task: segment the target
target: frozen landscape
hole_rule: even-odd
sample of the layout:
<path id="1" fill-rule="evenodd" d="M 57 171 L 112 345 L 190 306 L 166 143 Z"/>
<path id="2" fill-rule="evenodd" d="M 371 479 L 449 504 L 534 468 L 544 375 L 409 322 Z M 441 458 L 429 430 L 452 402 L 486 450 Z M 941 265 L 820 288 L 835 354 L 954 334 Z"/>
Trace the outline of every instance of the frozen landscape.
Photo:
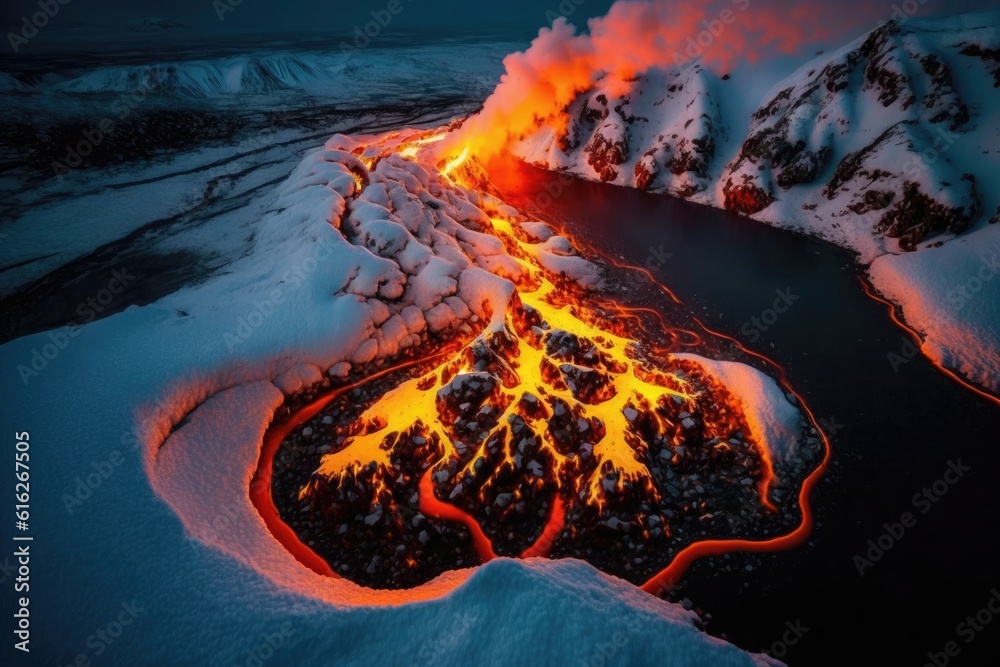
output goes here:
<path id="1" fill-rule="evenodd" d="M 193 46 L 73 56 L 13 62 L 0 73 L 0 345 L 5 391 L 0 417 L 31 441 L 31 652 L 11 664 L 208 665 L 780 665 L 819 606 L 827 608 L 827 627 L 813 630 L 812 665 L 854 654 L 847 616 L 903 584 L 881 572 L 850 589 L 833 569 L 808 571 L 819 558 L 839 562 L 854 579 L 853 552 L 902 500 L 871 489 L 886 475 L 918 480 L 952 444 L 988 468 L 1000 401 L 1000 129 L 1000 11 L 881 24 L 822 54 L 809 51 L 721 69 L 706 62 L 633 64 L 559 93 L 571 99 L 505 126 L 502 152 L 488 120 L 512 115 L 509 94 L 534 66 L 551 65 L 580 45 L 564 18 L 535 42 L 503 33 L 448 39 L 384 36 L 367 48 L 343 48 L 340 42 Z M 738 338 L 744 311 L 710 294 L 740 291 L 743 279 L 768 298 L 805 291 L 785 301 L 795 336 Z M 664 248 L 652 233 L 630 240 L 625 229 L 656 198 L 684 206 L 653 226 L 692 220 L 719 237 Z M 675 287 L 659 270 L 675 253 L 696 257 L 717 250 L 729 263 L 710 288 Z M 829 336 L 811 338 L 805 313 L 856 275 L 875 291 L 837 312 Z M 993 579 L 990 554 L 992 507 L 954 522 L 977 539 L 980 579 Z M 181 24 L 151 18 L 115 28 L 127 36 L 187 34 Z M 715 624 L 705 599 L 734 598 L 737 611 Z M 804 248 L 785 268 L 756 266 L 791 246 Z M 595 231 L 593 195 L 606 203 L 611 224 Z M 789 587 L 811 591 L 793 606 L 773 602 Z M 852 402 L 841 380 L 862 396 L 879 393 L 884 403 Z M 955 421 L 922 425 L 929 404 Z M 839 489 L 852 467 L 863 470 L 865 482 Z M 872 351 L 880 368 L 864 376 L 857 369 Z M 904 443 L 915 462 L 891 458 Z M 900 567 L 923 573 L 922 555 Z M 880 630 L 861 609 L 857 624 Z"/>
<path id="2" fill-rule="evenodd" d="M 76 443 L 68 453 L 39 447 L 33 463 L 57 480 L 71 480 L 64 494 L 40 497 L 34 509 L 40 537 L 79 545 L 70 561 L 54 550 L 36 557 L 35 566 L 57 574 L 39 584 L 37 614 L 44 631 L 73 627 L 31 654 L 42 664 L 69 664 L 79 655 L 98 658 L 91 632 L 116 618 L 122 603 L 138 605 L 136 627 L 157 627 L 155 648 L 135 634 L 102 649 L 115 664 L 248 664 L 271 652 L 283 663 L 322 664 L 335 652 L 340 664 L 437 664 L 441 661 L 524 665 L 540 654 L 577 664 L 608 658 L 646 664 L 668 653 L 676 664 L 778 664 L 703 634 L 696 615 L 578 562 L 500 559 L 473 570 L 459 568 L 402 594 L 370 589 L 312 572 L 274 539 L 247 494 L 265 430 L 286 397 L 343 379 L 354 365 L 365 372 L 436 335 L 507 313 L 517 275 L 524 270 L 493 237 L 467 228 L 490 218 L 463 193 L 412 161 L 392 156 L 371 172 L 350 152 L 355 140 L 339 136 L 324 143 L 298 102 L 297 109 L 241 109 L 266 131 L 234 144 L 224 141 L 124 167 L 75 169 L 52 179 L 19 167 L 6 177 L 12 219 L 4 232 L 23 240 L 5 254 L 4 289 L 21 314 L 6 336 L 59 323 L 53 331 L 19 337 L 1 350 L 22 388 L 2 408 L 7 415 L 36 413 L 71 381 L 89 389 L 58 421 L 33 429 L 32 439 Z M 477 49 L 460 96 L 451 83 L 416 101 L 388 76 L 377 94 L 385 112 L 352 98 L 353 108 L 340 111 L 334 70 L 345 66 L 334 56 L 306 93 L 331 109 L 323 121 L 353 133 L 431 126 L 465 113 L 479 81 L 496 76 L 496 56 L 511 47 L 504 43 Z M 203 98 L 215 96 L 224 109 L 230 95 L 263 93 L 262 76 L 241 62 L 104 69 L 7 97 L 8 114 L 55 97 L 73 106 L 82 92 L 120 93 L 149 89 L 143 73 L 173 71 L 165 84 L 173 107 L 202 109 Z M 788 448 L 797 439 L 802 419 L 776 386 L 749 378 L 747 400 L 759 400 L 759 441 Z M 592 287 L 601 279 L 598 268 L 552 238 L 535 243 L 534 261 Z M 289 77 L 274 86 L 297 95 L 305 71 L 299 59 L 275 57 L 265 66 Z M 541 609 L 560 618 L 561 631 L 540 638 L 525 620 Z M 64 291 L 79 292 L 48 322 L 30 312 Z M 108 287 L 107 274 L 135 290 L 104 304 L 85 299 Z M 78 589 L 87 607 L 55 602 L 56 592 Z M 167 285 L 148 268 L 154 257 L 167 262 Z M 506 218 L 517 213 L 495 201 L 488 210 Z M 216 638 L 236 633 L 246 639 L 221 646 Z M 356 654 L 342 649 L 345 635 L 354 636 Z M 381 66 L 379 53 L 357 68 Z M 356 173 L 372 183 L 362 193 Z"/>
<path id="3" fill-rule="evenodd" d="M 907 322 L 924 337 L 922 352 L 981 386 L 1000 390 L 1000 328 L 997 317 L 1000 284 L 992 280 L 1000 267 L 1000 185 L 997 180 L 998 145 L 998 14 L 986 11 L 943 20 L 911 19 L 901 25 L 892 21 L 833 52 L 807 61 L 788 77 L 774 78 L 768 68 L 743 66 L 722 76 L 696 63 L 652 71 L 633 81 L 606 80 L 580 96 L 566 112 L 571 122 L 563 135 L 546 128 L 524 139 L 514 151 L 528 161 L 583 177 L 672 195 L 743 214 L 760 221 L 827 239 L 856 253 L 876 289 L 900 307 Z M 743 92 L 762 83 L 771 87 L 756 103 Z"/>

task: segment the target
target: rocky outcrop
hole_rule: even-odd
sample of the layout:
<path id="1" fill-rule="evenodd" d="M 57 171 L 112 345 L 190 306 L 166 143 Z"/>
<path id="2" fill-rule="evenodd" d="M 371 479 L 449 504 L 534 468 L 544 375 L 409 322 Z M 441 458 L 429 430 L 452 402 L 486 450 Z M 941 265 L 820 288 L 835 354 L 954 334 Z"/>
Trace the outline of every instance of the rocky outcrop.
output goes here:
<path id="1" fill-rule="evenodd" d="M 728 126 L 721 113 L 713 90 L 720 80 L 709 71 L 697 66 L 683 72 L 653 71 L 627 82 L 607 80 L 578 98 L 566 108 L 569 125 L 557 135 L 545 127 L 515 147 L 515 152 L 531 162 L 566 170 L 588 178 L 687 197 L 706 191 L 711 183 L 720 141 L 728 135 Z M 626 94 L 613 94 L 624 89 Z"/>
<path id="2" fill-rule="evenodd" d="M 584 151 L 587 155 L 587 162 L 599 176 L 602 181 L 613 181 L 618 177 L 619 171 L 615 168 L 623 163 L 629 158 L 629 151 L 628 140 L 623 120 L 617 110 L 595 132 Z"/>
<path id="3" fill-rule="evenodd" d="M 967 229 L 974 215 L 978 213 L 978 207 L 971 210 L 961 206 L 949 207 L 922 192 L 918 183 L 907 181 L 904 186 L 902 196 L 895 205 L 880 217 L 874 231 L 885 233 L 887 237 L 899 239 L 901 250 L 912 251 L 929 233 L 946 231 L 959 233 Z"/>
<path id="4" fill-rule="evenodd" d="M 559 137 L 543 129 L 514 148 L 529 161 L 589 178 L 690 199 L 778 224 L 809 230 L 871 258 L 885 251 L 913 250 L 922 240 L 940 233 L 958 234 L 975 223 L 982 211 L 975 175 L 979 166 L 952 149 L 966 134 L 996 132 L 983 122 L 995 88 L 1000 86 L 1000 37 L 990 13 L 929 22 L 913 18 L 902 25 L 891 20 L 832 54 L 819 56 L 773 87 L 747 120 L 721 110 L 738 108 L 739 76 L 726 81 L 697 66 L 685 71 L 652 71 L 630 82 L 604 80 L 566 108 L 570 123 Z M 739 143 L 730 141 L 730 128 L 746 128 Z"/>
<path id="5" fill-rule="evenodd" d="M 769 193 L 753 183 L 750 178 L 746 178 L 740 183 L 734 183 L 732 178 L 728 178 L 723 189 L 725 198 L 724 203 L 724 209 L 744 215 L 752 215 L 764 209 L 774 201 L 773 196 Z"/>

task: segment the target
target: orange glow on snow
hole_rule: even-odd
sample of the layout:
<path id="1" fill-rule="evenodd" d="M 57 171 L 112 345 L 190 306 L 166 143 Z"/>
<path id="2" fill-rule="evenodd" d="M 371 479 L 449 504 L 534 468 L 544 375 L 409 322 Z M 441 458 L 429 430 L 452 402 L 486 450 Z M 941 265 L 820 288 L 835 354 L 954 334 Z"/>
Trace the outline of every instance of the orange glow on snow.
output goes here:
<path id="1" fill-rule="evenodd" d="M 766 54 L 793 54 L 816 42 L 827 40 L 874 22 L 880 17 L 877 5 L 854 6 L 851 12 L 823 12 L 806 5 L 791 7 L 786 3 L 766 0 L 737 0 L 717 6 L 697 0 L 621 0 L 613 4 L 605 16 L 588 20 L 586 31 L 580 33 L 564 18 L 557 19 L 551 27 L 542 28 L 527 50 L 511 54 L 504 59 L 505 74 L 479 114 L 472 117 L 441 146 L 441 156 L 455 156 L 464 146 L 485 163 L 510 143 L 545 126 L 562 136 L 570 123 L 565 110 L 576 97 L 599 82 L 613 92 L 619 85 L 655 67 L 673 70 L 697 63 L 723 72 L 741 62 L 755 63 Z"/>
<path id="2" fill-rule="evenodd" d="M 494 403 L 500 411 L 493 428 L 454 479 L 468 472 L 491 439 L 502 441 L 503 465 L 513 469 L 515 447 L 508 421 L 516 417 L 536 426 L 555 469 L 545 472 L 548 479 L 565 480 L 550 499 L 549 515 L 536 541 L 521 553 L 521 557 L 545 557 L 563 529 L 565 520 L 564 493 L 600 510 L 606 501 L 600 469 L 609 467 L 617 472 L 616 490 L 626 482 L 644 484 L 649 473 L 636 455 L 637 436 L 626 414 L 626 408 L 641 409 L 663 433 L 668 431 L 667 418 L 654 408 L 664 401 L 677 400 L 696 409 L 700 394 L 684 379 L 658 366 L 658 359 L 668 360 L 670 352 L 652 349 L 640 355 L 636 341 L 624 331 L 639 314 L 653 316 L 681 347 L 701 344 L 699 333 L 670 327 L 659 311 L 600 303 L 618 315 L 619 327 L 603 324 L 588 304 L 569 300 L 536 261 L 508 218 L 495 214 L 490 217 L 491 230 L 524 271 L 516 282 L 515 307 L 504 313 L 495 313 L 484 331 L 470 341 L 455 344 L 432 356 L 403 362 L 322 397 L 267 433 L 251 494 L 270 531 L 304 564 L 317 573 L 333 575 L 328 564 L 302 542 L 281 520 L 270 496 L 270 470 L 275 450 L 292 431 L 345 392 L 385 375 L 410 368 L 431 368 L 387 391 L 358 417 L 353 434 L 340 450 L 323 455 L 311 481 L 300 488 L 299 499 L 312 495 L 317 478 L 334 478 L 370 465 L 391 467 L 390 456 L 398 435 L 418 429 L 427 440 L 439 444 L 444 454 L 422 474 L 419 483 L 419 509 L 428 516 L 466 525 L 481 562 L 497 557 L 490 540 L 472 514 L 436 496 L 433 473 L 458 456 L 449 428 L 438 419 L 437 395 L 457 377 L 474 371 L 473 347 L 485 342 L 503 351 L 504 370 Z M 775 551 L 800 545 L 813 529 L 809 495 L 829 464 L 830 444 L 800 397 L 799 407 L 821 435 L 825 449 L 822 464 L 807 477 L 798 495 L 803 520 L 790 534 L 759 541 L 744 539 L 714 539 L 695 542 L 680 550 L 668 567 L 649 579 L 641 588 L 658 594 L 676 583 L 695 559 L 737 551 Z M 596 400 L 581 401 L 552 365 L 537 327 L 524 320 L 526 311 L 537 313 L 548 331 L 565 330 L 593 343 L 610 383 Z M 599 435 L 592 444 L 598 467 L 587 476 L 573 476 L 573 458 L 560 452 L 546 427 L 549 412 L 533 413 L 524 409 L 526 396 L 544 405 L 559 400 L 576 407 Z M 481 186 L 472 174 L 480 165 L 468 146 L 441 167 L 440 171 L 469 192 Z M 776 480 L 769 449 L 761 443 L 750 441 L 761 461 L 756 486 L 762 507 L 776 511 L 768 492 Z M 431 144 L 444 145 L 449 137 L 442 133 L 423 135 L 389 144 L 387 150 L 415 159 Z M 741 408 L 737 402 L 727 416 L 705 415 L 707 429 L 740 428 Z M 765 357 L 748 349 L 732 338 L 709 329 L 696 320 L 706 333 L 730 340 L 747 353 L 777 368 L 786 387 L 782 369 Z M 641 272 L 676 303 L 681 301 L 646 269 L 618 263 L 618 267 Z M 383 592 L 390 600 L 405 600 L 412 589 Z"/>
<path id="3" fill-rule="evenodd" d="M 892 303 L 875 292 L 871 285 L 859 277 L 858 280 L 867 296 L 885 306 L 892 322 L 906 333 L 913 341 L 916 349 L 921 351 L 931 364 L 944 375 L 967 390 L 996 405 L 1000 406 L 1000 397 L 973 385 L 958 374 L 947 368 L 938 360 L 927 356 L 923 347 L 924 342 L 919 334 L 901 319 L 897 312 L 897 307 Z"/>

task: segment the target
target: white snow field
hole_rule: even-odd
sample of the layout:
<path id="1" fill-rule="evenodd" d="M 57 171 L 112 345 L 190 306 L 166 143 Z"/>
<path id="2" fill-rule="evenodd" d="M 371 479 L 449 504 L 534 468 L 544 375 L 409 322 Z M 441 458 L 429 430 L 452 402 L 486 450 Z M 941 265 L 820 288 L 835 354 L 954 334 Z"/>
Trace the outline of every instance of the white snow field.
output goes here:
<path id="1" fill-rule="evenodd" d="M 43 664 L 71 664 L 80 655 L 105 665 L 364 665 L 667 664 L 675 666 L 777 665 L 767 656 L 750 654 L 698 630 L 694 614 L 576 561 L 497 560 L 477 569 L 449 573 L 405 595 L 364 589 L 345 580 L 322 577 L 303 566 L 272 537 L 247 497 L 263 434 L 284 397 L 350 364 L 370 364 L 418 343 L 426 333 L 479 322 L 503 312 L 515 288 L 506 278 L 521 270 L 494 235 L 475 231 L 476 223 L 514 214 L 499 201 L 461 189 L 433 170 L 393 155 L 370 169 L 351 152 L 356 140 L 338 135 L 306 156 L 284 183 L 255 202 L 260 215 L 244 222 L 253 234 L 253 248 L 210 279 L 143 307 L 134 307 L 84 326 L 74 335 L 58 331 L 22 337 L 0 347 L 7 386 L 17 387 L 0 406 L 3 422 L 30 433 L 34 490 L 32 506 L 34 657 Z M 760 414 L 789 415 L 781 391 L 765 391 L 770 379 L 750 377 L 742 383 L 753 391 L 740 399 L 763 401 Z M 125 613 L 134 618 L 111 643 L 96 643 L 91 636 Z M 593 285 L 596 267 L 577 255 L 576 279 Z M 37 350 L 45 365 L 22 378 L 18 367 L 30 367 Z M 567 243 L 559 242 L 560 257 L 575 256 Z"/>
<path id="2" fill-rule="evenodd" d="M 86 164 L 54 177 L 51 168 L 40 177 L 15 166 L 0 177 L 0 194 L 4 201 L 3 232 L 16 241 L 6 244 L 0 257 L 0 294 L 8 294 L 93 250 L 141 230 L 160 236 L 158 253 L 204 248 L 227 260 L 244 252 L 244 235 L 234 232 L 259 215 L 251 199 L 283 179 L 307 151 L 337 132 L 369 132 L 401 126 L 425 127 L 468 112 L 492 89 L 501 71 L 501 58 L 523 44 L 506 41 L 489 41 L 480 43 L 418 44 L 388 48 L 283 51 L 269 54 L 170 60 L 145 65 L 95 65 L 85 70 L 48 74 L 30 86 L 5 73 L 0 75 L 0 119 L 12 124 L 29 121 L 44 129 L 68 121 L 82 124 L 74 139 L 83 139 L 83 129 L 96 130 L 104 119 L 118 125 L 162 109 L 229 115 L 264 128 L 260 133 L 159 155 L 153 161 L 129 162 L 104 169 Z M 439 72 L 457 62 L 450 77 L 439 77 Z M 24 162 L 24 155 L 13 155 L 12 163 Z"/>
<path id="3" fill-rule="evenodd" d="M 987 388 L 1000 391 L 1000 281 L 991 279 L 997 274 L 1000 214 L 1000 68 L 995 55 L 1000 47 L 1000 12 L 993 10 L 952 17 L 891 22 L 857 38 L 840 49 L 807 61 L 786 77 L 776 62 L 764 67 L 739 67 L 724 78 L 701 66 L 651 71 L 631 82 L 603 80 L 571 104 L 569 134 L 560 138 L 546 127 L 515 145 L 515 152 L 532 163 L 595 180 L 679 196 L 706 205 L 728 209 L 770 224 L 821 237 L 855 252 L 878 290 L 901 307 L 907 322 L 925 336 L 924 353 Z M 761 98 L 747 94 L 771 87 Z"/>
<path id="4" fill-rule="evenodd" d="M 90 94 L 127 93 L 155 88 L 160 93 L 186 98 L 237 99 L 244 104 L 247 97 L 285 92 L 298 92 L 327 101 L 355 103 L 366 99 L 380 104 L 388 100 L 419 99 L 423 91 L 413 83 L 424 80 L 435 91 L 488 94 L 501 72 L 500 61 L 505 54 L 523 47 L 523 43 L 490 37 L 482 40 L 464 39 L 435 44 L 427 41 L 399 43 L 387 49 L 376 42 L 371 48 L 346 48 L 341 44 L 326 49 L 310 47 L 309 43 L 279 43 L 270 48 L 262 47 L 249 54 L 231 55 L 194 52 L 195 58 L 162 59 L 154 63 L 102 64 L 81 71 L 53 72 L 40 77 L 38 81 L 26 84 L 7 73 L 0 75 L 0 89 L 28 92 Z M 441 71 L 450 71 L 451 77 L 439 77 Z"/>

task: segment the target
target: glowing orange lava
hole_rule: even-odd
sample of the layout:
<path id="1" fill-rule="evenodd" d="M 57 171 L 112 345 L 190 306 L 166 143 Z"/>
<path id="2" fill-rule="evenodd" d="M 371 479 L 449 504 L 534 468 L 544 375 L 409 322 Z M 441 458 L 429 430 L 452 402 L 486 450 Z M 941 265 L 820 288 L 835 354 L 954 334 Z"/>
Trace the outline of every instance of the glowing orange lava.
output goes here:
<path id="1" fill-rule="evenodd" d="M 393 387 L 361 412 L 342 447 L 323 455 L 311 480 L 299 489 L 298 500 L 310 501 L 330 481 L 368 469 L 392 470 L 391 454 L 404 437 L 418 437 L 441 453 L 419 478 L 419 510 L 429 517 L 465 525 L 481 563 L 496 557 L 493 543 L 473 513 L 438 497 L 445 482 L 457 490 L 479 479 L 480 461 L 488 461 L 499 473 L 523 468 L 515 426 L 521 423 L 540 439 L 542 456 L 537 475 L 525 488 L 548 499 L 548 514 L 540 533 L 520 554 L 523 558 L 547 556 L 566 525 L 566 506 L 569 499 L 601 513 L 611 496 L 634 486 L 656 496 L 640 454 L 645 446 L 638 434 L 636 415 L 643 415 L 645 427 L 681 447 L 680 428 L 665 406 L 697 412 L 706 388 L 671 370 L 670 347 L 642 346 L 626 331 L 641 314 L 655 319 L 675 348 L 699 345 L 703 341 L 698 333 L 670 327 L 660 312 L 649 308 L 631 308 L 596 298 L 591 306 L 580 301 L 536 261 L 534 248 L 505 215 L 492 214 L 488 231 L 501 240 L 522 271 L 506 313 L 497 313 L 475 338 L 426 358 L 406 361 L 331 393 L 300 410 L 289 421 L 268 431 L 251 491 L 252 499 L 273 534 L 304 564 L 323 575 L 335 572 L 280 519 L 271 496 L 271 469 L 276 449 L 293 431 L 347 391 L 400 370 L 431 367 Z M 765 540 L 725 539 L 697 541 L 679 551 L 668 566 L 641 586 L 649 592 L 663 591 L 676 582 L 697 558 L 736 551 L 773 551 L 799 545 L 812 530 L 811 491 L 828 467 L 830 444 L 800 396 L 799 405 L 823 439 L 823 462 L 807 476 L 798 495 L 803 520 L 791 533 Z M 482 404 L 481 431 L 460 449 L 445 397 L 468 381 L 487 385 L 490 397 Z M 577 452 L 567 450 L 546 424 L 566 405 L 579 426 L 591 432 L 593 465 L 583 469 Z M 485 186 L 472 175 L 482 168 L 466 148 L 440 163 L 440 172 L 468 193 Z M 421 156 L 427 145 L 442 142 L 445 134 L 415 133 L 402 140 L 397 133 L 383 138 L 384 148 L 412 160 Z M 777 510 L 768 493 L 777 480 L 769 449 L 762 443 L 752 443 L 760 464 L 754 486 L 762 508 Z M 740 405 L 731 405 L 732 410 L 703 414 L 706 437 L 718 433 L 720 440 L 741 427 Z M 581 357 L 561 357 L 557 344 L 564 333 L 582 345 Z M 649 271 L 611 260 L 617 268 L 638 271 L 678 304 L 680 300 Z M 707 333 L 730 340 L 745 352 L 781 370 L 771 361 L 697 322 Z M 597 307 L 618 315 L 614 327 L 596 316 Z M 385 482 L 378 481 L 373 492 L 377 499 L 391 496 Z M 470 501 L 474 506 L 486 491 L 480 490 Z"/>

